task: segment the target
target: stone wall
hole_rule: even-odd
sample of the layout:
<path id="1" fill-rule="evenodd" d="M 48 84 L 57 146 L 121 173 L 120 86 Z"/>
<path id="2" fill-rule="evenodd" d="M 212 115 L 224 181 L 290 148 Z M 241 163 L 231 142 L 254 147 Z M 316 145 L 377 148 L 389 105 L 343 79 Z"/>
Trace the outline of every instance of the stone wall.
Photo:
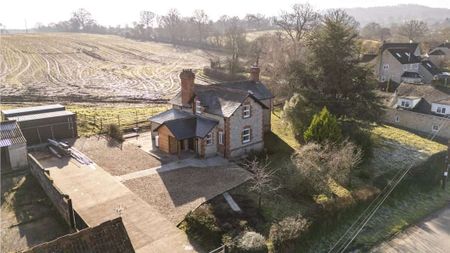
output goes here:
<path id="1" fill-rule="evenodd" d="M 411 130 L 415 132 L 426 134 L 431 137 L 436 133 L 436 137 L 446 139 L 450 139 L 450 119 L 438 116 L 428 114 L 424 114 L 406 110 L 398 109 L 386 109 L 383 117 L 383 121 L 387 123 L 392 125 L 397 126 Z M 437 126 L 441 129 L 438 131 L 433 130 L 433 126 Z"/>
<path id="2" fill-rule="evenodd" d="M 234 114 L 230 118 L 230 144 L 229 148 L 231 157 L 237 157 L 242 156 L 252 151 L 258 151 L 262 150 L 264 146 L 263 139 L 263 109 L 260 104 L 256 103 L 252 98 L 248 98 L 245 102 L 249 102 L 251 106 L 251 117 L 247 118 L 242 118 L 242 111 L 241 107 L 236 110 Z M 251 129 L 251 140 L 249 143 L 243 144 L 241 139 L 241 135 L 242 131 L 248 125 Z"/>
<path id="3" fill-rule="evenodd" d="M 8 147 L 8 153 L 9 157 L 10 165 L 12 169 L 20 169 L 25 168 L 28 166 L 27 155 L 27 148 L 25 143 L 20 143 L 22 144 L 15 144 Z"/>
<path id="4" fill-rule="evenodd" d="M 61 215 L 66 222 L 73 231 L 77 227 L 75 226 L 74 213 L 71 200 L 68 195 L 64 194 L 53 184 L 53 181 L 50 176 L 46 174 L 42 166 L 31 154 L 28 154 L 28 161 L 31 173 L 32 173 L 39 183 L 48 197 L 51 201 L 56 209 Z"/>

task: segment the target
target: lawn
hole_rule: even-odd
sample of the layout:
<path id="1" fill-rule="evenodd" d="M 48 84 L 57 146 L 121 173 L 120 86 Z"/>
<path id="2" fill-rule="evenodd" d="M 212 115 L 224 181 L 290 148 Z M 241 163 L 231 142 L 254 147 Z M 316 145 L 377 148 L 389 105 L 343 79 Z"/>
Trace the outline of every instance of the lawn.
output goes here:
<path id="1" fill-rule="evenodd" d="M 410 166 L 414 167 L 374 216 L 353 243 L 351 248 L 366 251 L 381 241 L 389 237 L 438 209 L 450 200 L 450 190 L 444 191 L 439 188 L 438 177 L 443 165 L 445 146 L 400 129 L 382 125 L 370 125 L 370 131 L 374 141 L 373 154 L 362 166 L 353 172 L 352 187 L 348 189 L 342 188 L 337 190 L 354 191 L 369 186 L 375 186 L 381 189 L 391 180 L 396 172 Z M 285 217 L 300 214 L 309 218 L 313 223 L 309 232 L 300 239 L 296 248 L 306 252 L 327 252 L 330 248 L 356 219 L 369 203 L 361 202 L 342 211 L 326 216 L 318 207 L 311 198 L 300 193 L 294 194 L 284 189 L 272 194 L 263 197 L 261 210 L 257 209 L 257 196 L 248 189 L 249 185 L 245 184 L 229 192 L 234 196 L 245 213 L 252 215 L 237 215 L 227 211 L 227 206 L 221 198 L 210 201 L 212 213 L 215 215 L 218 226 L 222 228 L 225 234 L 237 229 L 252 229 L 267 237 L 272 223 L 280 220 Z M 291 155 L 300 145 L 294 138 L 290 129 L 281 119 L 277 110 L 272 117 L 272 133 L 267 135 L 265 140 L 267 152 L 272 167 L 281 171 L 289 165 Z M 239 224 L 230 230 L 229 224 Z"/>

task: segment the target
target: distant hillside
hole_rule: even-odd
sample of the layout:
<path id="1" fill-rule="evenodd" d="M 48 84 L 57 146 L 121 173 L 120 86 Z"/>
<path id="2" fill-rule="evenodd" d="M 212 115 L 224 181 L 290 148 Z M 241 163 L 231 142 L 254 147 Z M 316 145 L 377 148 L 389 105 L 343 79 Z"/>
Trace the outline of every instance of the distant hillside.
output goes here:
<path id="1" fill-rule="evenodd" d="M 405 21 L 405 20 L 416 19 L 422 20 L 432 24 L 436 22 L 443 22 L 446 18 L 450 19 L 450 9 L 443 6 L 443 8 L 433 8 L 419 5 L 409 4 L 401 4 L 403 5 L 387 6 L 378 7 L 360 8 L 351 8 L 345 9 L 347 13 L 351 15 L 363 26 L 370 22 L 376 22 L 382 24 L 387 25 L 391 23 L 399 23 Z"/>

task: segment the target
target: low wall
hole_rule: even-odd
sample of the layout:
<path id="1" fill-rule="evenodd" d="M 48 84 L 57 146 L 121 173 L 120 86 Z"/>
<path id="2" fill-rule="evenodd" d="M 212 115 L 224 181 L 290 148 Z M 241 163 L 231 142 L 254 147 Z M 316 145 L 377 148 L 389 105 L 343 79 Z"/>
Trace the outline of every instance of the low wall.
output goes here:
<path id="1" fill-rule="evenodd" d="M 76 226 L 72 204 L 71 199 L 54 185 L 52 180 L 50 176 L 46 174 L 42 166 L 32 154 L 28 154 L 29 167 L 31 172 L 37 180 L 50 200 L 66 222 L 72 230 L 76 230 Z"/>
<path id="2" fill-rule="evenodd" d="M 438 116 L 428 114 L 424 114 L 406 110 L 396 109 L 386 109 L 382 119 L 385 123 L 414 131 L 415 132 L 423 133 L 431 138 L 435 133 L 437 138 L 449 140 L 450 138 L 450 119 Z M 439 131 L 434 131 L 432 126 L 439 126 Z"/>

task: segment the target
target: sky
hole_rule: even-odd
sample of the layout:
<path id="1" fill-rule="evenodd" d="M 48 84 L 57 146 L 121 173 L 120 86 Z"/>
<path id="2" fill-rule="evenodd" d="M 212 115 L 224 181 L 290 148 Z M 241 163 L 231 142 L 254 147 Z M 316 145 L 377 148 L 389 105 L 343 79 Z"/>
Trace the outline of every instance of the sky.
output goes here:
<path id="1" fill-rule="evenodd" d="M 195 9 L 204 9 L 211 19 L 216 19 L 224 14 L 242 17 L 247 13 L 261 13 L 270 16 L 279 14 L 281 10 L 287 9 L 292 5 L 296 3 L 305 3 L 309 1 L 295 0 L 223 0 L 219 1 L 215 0 L 0 0 L 0 22 L 8 29 L 25 29 L 25 25 L 29 28 L 33 27 L 39 22 L 45 25 L 52 22 L 57 22 L 69 19 L 73 11 L 79 8 L 85 8 L 90 12 L 100 25 L 112 26 L 130 24 L 134 21 L 138 21 L 140 11 L 145 10 L 149 10 L 158 14 L 164 14 L 171 8 L 177 8 L 182 15 L 191 15 Z M 448 8 L 450 0 L 316 0 L 308 2 L 318 9 L 364 7 L 381 6 L 403 4 L 418 4 L 433 7 L 441 7 Z"/>

